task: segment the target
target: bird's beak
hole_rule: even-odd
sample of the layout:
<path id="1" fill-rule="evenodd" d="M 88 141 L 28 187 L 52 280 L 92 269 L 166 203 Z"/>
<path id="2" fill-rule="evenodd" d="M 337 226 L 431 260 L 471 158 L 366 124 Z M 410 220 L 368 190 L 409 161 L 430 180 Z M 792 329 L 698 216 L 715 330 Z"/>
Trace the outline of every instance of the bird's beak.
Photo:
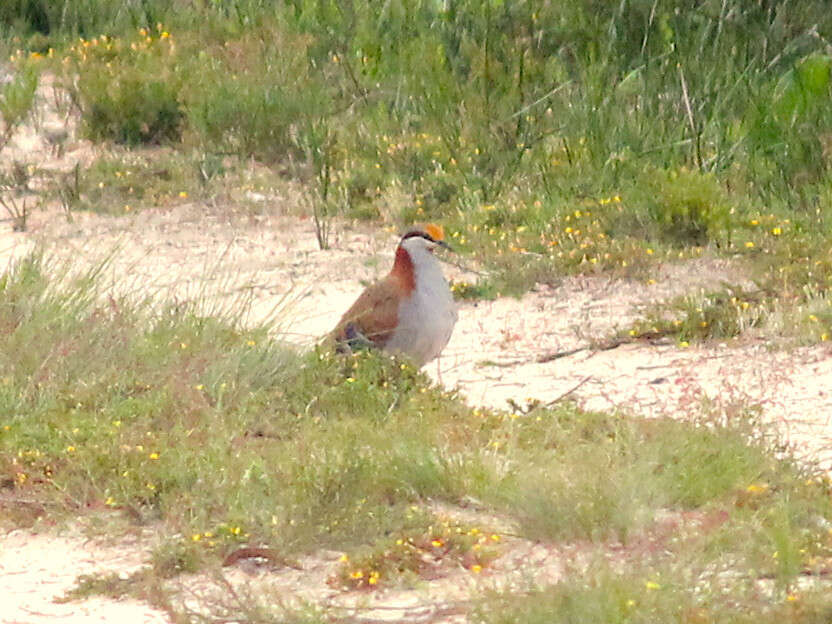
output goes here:
<path id="1" fill-rule="evenodd" d="M 437 240 L 436 243 L 452 253 L 455 253 L 455 251 L 448 243 L 443 240 Z"/>

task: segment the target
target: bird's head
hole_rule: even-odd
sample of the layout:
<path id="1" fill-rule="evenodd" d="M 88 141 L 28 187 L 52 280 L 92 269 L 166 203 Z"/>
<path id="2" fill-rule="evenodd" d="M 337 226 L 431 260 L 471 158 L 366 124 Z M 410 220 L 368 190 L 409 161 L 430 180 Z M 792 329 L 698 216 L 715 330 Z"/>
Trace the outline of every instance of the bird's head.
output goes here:
<path id="1" fill-rule="evenodd" d="M 417 225 L 411 228 L 404 233 L 399 245 L 409 250 L 422 249 L 431 252 L 437 247 L 440 246 L 453 251 L 444 239 L 444 231 L 442 226 L 431 223 L 423 225 Z"/>

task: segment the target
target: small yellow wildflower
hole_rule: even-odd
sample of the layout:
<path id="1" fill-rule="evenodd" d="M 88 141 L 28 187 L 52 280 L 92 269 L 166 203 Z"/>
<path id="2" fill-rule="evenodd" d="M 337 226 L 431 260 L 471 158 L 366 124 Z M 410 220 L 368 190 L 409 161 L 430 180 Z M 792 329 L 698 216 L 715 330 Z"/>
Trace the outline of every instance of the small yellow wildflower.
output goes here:
<path id="1" fill-rule="evenodd" d="M 432 546 L 438 548 L 444 545 L 442 540 L 437 538 L 431 541 Z"/>
<path id="2" fill-rule="evenodd" d="M 778 236 L 782 234 L 782 229 L 778 226 L 771 229 L 771 234 L 775 236 Z"/>
<path id="3" fill-rule="evenodd" d="M 647 255 L 652 255 L 654 254 L 654 250 L 651 248 L 647 248 L 645 251 Z"/>
<path id="4" fill-rule="evenodd" d="M 154 460 L 158 460 L 159 458 L 159 454 L 156 452 L 151 452 L 149 455 L 149 459 Z"/>
<path id="5" fill-rule="evenodd" d="M 681 341 L 680 340 L 679 345 L 681 348 L 688 348 L 689 346 L 689 342 L 687 341 Z"/>
<path id="6" fill-rule="evenodd" d="M 645 586 L 647 590 L 656 590 L 661 589 L 661 585 L 660 584 L 653 581 L 645 581 Z"/>
<path id="7" fill-rule="evenodd" d="M 755 246 L 754 242 L 750 241 L 748 241 L 745 243 L 745 247 L 747 248 L 751 248 L 755 247 Z"/>
<path id="8" fill-rule="evenodd" d="M 185 191 L 180 191 L 179 193 L 179 197 L 184 199 L 188 197 L 188 193 Z"/>
<path id="9" fill-rule="evenodd" d="M 362 579 L 364 575 L 363 571 L 361 570 L 355 570 L 350 574 L 350 578 L 355 579 Z"/>
<path id="10" fill-rule="evenodd" d="M 482 570 L 482 566 L 478 564 L 473 564 L 470 569 L 472 573 L 477 574 L 479 574 Z"/>
<path id="11" fill-rule="evenodd" d="M 191 536 L 192 541 L 197 542 L 201 540 L 202 536 L 200 533 L 196 533 Z"/>
<path id="12" fill-rule="evenodd" d="M 66 447 L 66 452 L 69 453 L 73 453 L 76 451 L 76 447 L 71 445 L 70 445 Z"/>

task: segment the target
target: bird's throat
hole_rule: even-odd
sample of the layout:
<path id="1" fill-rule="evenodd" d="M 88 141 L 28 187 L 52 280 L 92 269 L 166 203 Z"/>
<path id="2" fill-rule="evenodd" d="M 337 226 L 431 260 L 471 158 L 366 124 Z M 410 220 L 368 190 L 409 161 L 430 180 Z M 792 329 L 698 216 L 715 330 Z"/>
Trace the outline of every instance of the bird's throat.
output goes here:
<path id="1" fill-rule="evenodd" d="M 400 290 L 401 296 L 407 296 L 411 294 L 415 288 L 415 275 L 413 262 L 407 250 L 400 246 L 396 250 L 395 259 L 391 274 Z"/>

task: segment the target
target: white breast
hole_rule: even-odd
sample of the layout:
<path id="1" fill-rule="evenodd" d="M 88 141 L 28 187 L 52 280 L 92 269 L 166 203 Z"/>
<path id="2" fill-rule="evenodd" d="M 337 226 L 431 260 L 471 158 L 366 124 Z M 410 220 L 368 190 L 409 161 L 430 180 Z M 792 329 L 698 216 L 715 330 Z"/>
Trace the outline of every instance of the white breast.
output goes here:
<path id="1" fill-rule="evenodd" d="M 415 287 L 410 297 L 400 304 L 397 328 L 385 346 L 385 350 L 402 353 L 410 357 L 417 366 L 421 366 L 437 357 L 448 343 L 458 316 L 456 306 L 447 282 L 442 273 L 439 263 L 431 253 L 421 248 L 410 251 L 414 266 L 415 280 Z"/>

